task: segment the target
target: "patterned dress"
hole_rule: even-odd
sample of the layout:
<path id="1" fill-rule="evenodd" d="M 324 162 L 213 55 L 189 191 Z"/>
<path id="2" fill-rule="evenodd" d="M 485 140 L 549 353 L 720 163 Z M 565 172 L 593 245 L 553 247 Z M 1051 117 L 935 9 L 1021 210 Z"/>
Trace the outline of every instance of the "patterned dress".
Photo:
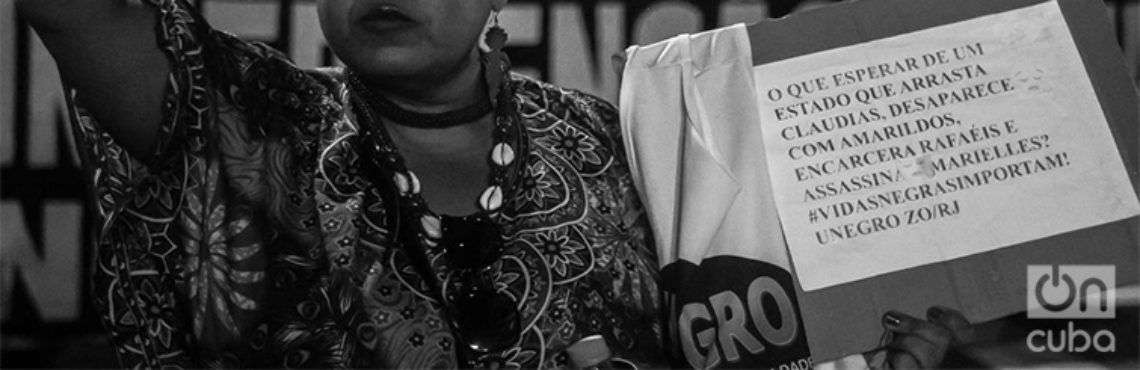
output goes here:
<path id="1" fill-rule="evenodd" d="M 390 198 L 362 172 L 357 124 L 340 70 L 301 70 L 266 45 L 244 42 L 211 28 L 182 0 L 149 0 L 159 16 L 157 39 L 172 64 L 158 148 L 148 161 L 133 159 L 69 93 L 74 131 L 92 192 L 97 221 L 93 285 L 94 295 L 124 367 L 455 367 L 454 342 L 435 292 L 430 291 L 393 238 Z M 602 334 L 618 356 L 638 362 L 661 358 L 656 260 L 643 209 L 630 182 L 613 107 L 591 96 L 515 76 L 508 81 L 528 142 L 519 186 L 508 197 L 501 220 L 508 239 L 505 255 L 496 263 L 495 285 L 516 299 L 523 321 L 522 340 L 502 355 L 509 367 L 566 367 L 565 347 L 586 335 Z"/>

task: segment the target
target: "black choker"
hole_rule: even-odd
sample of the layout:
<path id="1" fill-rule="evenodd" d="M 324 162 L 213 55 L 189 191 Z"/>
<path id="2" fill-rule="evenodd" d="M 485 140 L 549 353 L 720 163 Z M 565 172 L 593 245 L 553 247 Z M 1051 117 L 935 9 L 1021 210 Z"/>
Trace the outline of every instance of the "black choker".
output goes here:
<path id="1" fill-rule="evenodd" d="M 470 105 L 454 110 L 438 113 L 424 113 L 407 110 L 381 95 L 372 93 L 358 77 L 353 72 L 346 70 L 345 75 L 358 91 L 363 93 L 369 102 L 369 106 L 375 109 L 380 116 L 388 119 L 399 125 L 425 129 L 441 129 L 454 127 L 473 122 L 493 112 L 493 107 L 489 99 L 481 99 Z"/>

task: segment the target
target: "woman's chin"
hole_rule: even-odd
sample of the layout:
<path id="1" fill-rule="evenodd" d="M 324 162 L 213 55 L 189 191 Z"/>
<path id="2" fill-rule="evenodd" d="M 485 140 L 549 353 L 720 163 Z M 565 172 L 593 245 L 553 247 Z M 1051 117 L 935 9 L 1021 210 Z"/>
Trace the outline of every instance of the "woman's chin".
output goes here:
<path id="1" fill-rule="evenodd" d="M 422 57 L 411 51 L 396 47 L 386 47 L 351 60 L 344 60 L 348 67 L 370 77 L 393 76 L 391 77 L 419 75 L 426 70 L 427 58 Z"/>

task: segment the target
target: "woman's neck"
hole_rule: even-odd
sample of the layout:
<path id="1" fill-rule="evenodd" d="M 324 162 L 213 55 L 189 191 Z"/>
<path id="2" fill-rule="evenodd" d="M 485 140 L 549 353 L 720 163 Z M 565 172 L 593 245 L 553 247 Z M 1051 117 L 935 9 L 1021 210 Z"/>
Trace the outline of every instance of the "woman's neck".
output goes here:
<path id="1" fill-rule="evenodd" d="M 391 77 L 359 76 L 373 94 L 380 94 L 403 109 L 421 113 L 438 113 L 451 111 L 471 105 L 489 97 L 479 58 L 478 50 L 473 50 L 468 62 L 456 67 L 452 72 L 426 77 Z M 451 127 L 428 129 L 402 125 L 384 117 L 378 117 L 392 140 L 405 156 L 425 156 L 440 159 L 470 156 L 482 157 L 489 149 L 491 132 L 495 121 L 488 115 L 475 120 Z"/>
<path id="2" fill-rule="evenodd" d="M 430 129 L 399 125 L 382 117 L 383 127 L 401 154 L 408 169 L 416 173 L 423 185 L 422 192 L 425 199 L 435 211 L 447 214 L 469 214 L 478 211 L 474 201 L 481 193 L 486 185 L 484 180 L 489 176 L 490 168 L 486 157 L 491 148 L 494 125 L 493 113 L 471 122 L 446 128 Z M 423 113 L 437 113 L 451 111 L 476 103 L 480 99 L 488 99 L 487 85 L 483 80 L 482 67 L 476 50 L 471 62 L 442 78 L 409 79 L 388 83 L 369 83 L 369 88 L 405 109 Z"/>
<path id="3" fill-rule="evenodd" d="M 438 113 L 451 111 L 472 105 L 482 100 L 488 99 L 487 90 L 482 74 L 482 66 L 478 59 L 478 50 L 473 50 L 471 57 L 464 63 L 445 73 L 428 76 L 398 77 L 374 79 L 366 79 L 365 83 L 369 85 L 370 90 L 382 95 L 404 109 L 421 113 Z"/>

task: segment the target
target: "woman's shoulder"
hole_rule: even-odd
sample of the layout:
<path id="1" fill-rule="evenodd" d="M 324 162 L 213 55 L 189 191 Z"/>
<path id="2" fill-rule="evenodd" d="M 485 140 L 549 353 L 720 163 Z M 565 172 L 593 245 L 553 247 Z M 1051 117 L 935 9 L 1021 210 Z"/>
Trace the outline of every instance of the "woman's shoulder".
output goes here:
<path id="1" fill-rule="evenodd" d="M 613 105 L 598 96 L 576 89 L 563 87 L 539 80 L 532 77 L 512 72 L 511 80 L 516 86 L 516 92 L 533 101 L 540 104 L 545 103 L 557 108 L 585 111 L 616 111 Z"/>
<path id="2" fill-rule="evenodd" d="M 513 74 L 511 80 L 515 85 L 515 92 L 520 101 L 522 113 L 531 116 L 545 114 L 555 118 L 573 126 L 590 131 L 594 135 L 604 137 L 608 140 L 620 142 L 620 129 L 617 110 L 612 104 L 597 96 L 580 90 L 562 87 L 519 74 Z"/>
<path id="3" fill-rule="evenodd" d="M 512 79 L 521 115 L 535 142 L 550 147 L 552 153 L 562 153 L 581 171 L 590 172 L 604 168 L 625 168 L 626 155 L 624 149 L 618 110 L 613 105 L 601 98 L 579 90 L 561 87 L 521 75 L 513 75 Z M 613 163 L 620 164 L 614 167 L 608 165 Z"/>

